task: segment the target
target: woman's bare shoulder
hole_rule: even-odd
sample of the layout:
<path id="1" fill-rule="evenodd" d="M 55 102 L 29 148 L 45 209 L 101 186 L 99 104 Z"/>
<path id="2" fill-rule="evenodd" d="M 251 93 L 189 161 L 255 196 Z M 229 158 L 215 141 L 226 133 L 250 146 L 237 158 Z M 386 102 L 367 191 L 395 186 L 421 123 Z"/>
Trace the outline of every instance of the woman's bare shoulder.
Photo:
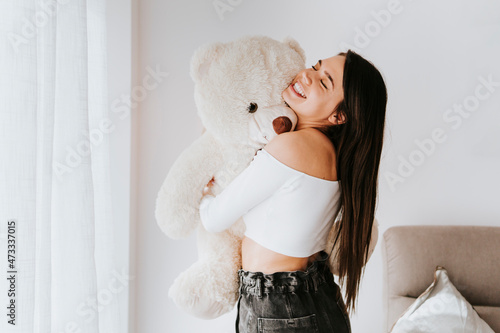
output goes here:
<path id="1" fill-rule="evenodd" d="M 294 157 L 300 157 L 305 151 L 305 140 L 307 139 L 302 131 L 295 132 L 287 132 L 280 134 L 275 137 L 266 145 L 264 149 L 269 153 L 282 162 L 286 160 L 294 159 Z"/>
<path id="2" fill-rule="evenodd" d="M 326 136 L 317 130 L 312 129 L 282 133 L 271 140 L 264 148 L 271 155 L 282 163 L 290 167 L 310 175 L 320 178 L 332 180 L 336 180 L 335 164 L 335 150 L 332 144 Z"/>

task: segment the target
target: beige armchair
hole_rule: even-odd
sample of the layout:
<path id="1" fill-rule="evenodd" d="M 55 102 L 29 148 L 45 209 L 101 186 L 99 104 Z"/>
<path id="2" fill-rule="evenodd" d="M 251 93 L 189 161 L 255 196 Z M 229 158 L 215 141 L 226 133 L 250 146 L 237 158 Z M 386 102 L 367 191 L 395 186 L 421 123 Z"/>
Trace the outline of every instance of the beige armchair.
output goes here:
<path id="1" fill-rule="evenodd" d="M 396 321 L 415 300 L 433 281 L 435 266 L 443 266 L 448 272 L 451 281 L 458 290 L 474 308 L 482 319 L 496 332 L 500 332 L 500 227 L 474 226 L 441 226 L 417 225 L 391 227 L 383 234 L 382 249 L 384 268 L 384 283 L 383 287 L 385 316 L 384 321 L 385 326 L 384 331 L 388 332 Z"/>

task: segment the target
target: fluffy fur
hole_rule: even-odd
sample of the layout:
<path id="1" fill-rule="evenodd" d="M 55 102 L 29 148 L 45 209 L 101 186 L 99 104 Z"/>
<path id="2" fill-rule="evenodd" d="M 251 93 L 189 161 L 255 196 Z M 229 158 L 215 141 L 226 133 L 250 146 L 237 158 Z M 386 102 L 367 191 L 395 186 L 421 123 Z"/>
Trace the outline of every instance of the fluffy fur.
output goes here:
<path id="1" fill-rule="evenodd" d="M 199 259 L 187 270 L 179 275 L 169 290 L 169 295 L 180 308 L 198 317 L 205 318 L 215 318 L 231 310 L 237 300 L 239 284 L 237 272 L 241 265 L 241 242 L 245 227 L 241 219 L 225 232 L 214 234 L 207 232 L 200 223 L 199 206 L 204 186 L 214 177 L 213 194 L 218 194 L 250 163 L 255 153 L 277 134 L 273 129 L 273 119 L 283 116 L 290 118 L 293 128 L 296 123 L 296 114 L 284 105 L 281 93 L 305 65 L 305 54 L 296 41 L 288 39 L 281 43 L 265 36 L 247 37 L 228 43 L 213 43 L 200 47 L 192 57 L 190 73 L 195 85 L 195 98 L 198 114 L 207 131 L 181 154 L 172 166 L 158 194 L 155 214 L 159 226 L 164 233 L 173 239 L 186 238 L 196 229 Z M 257 112 L 249 112 L 250 103 L 257 104 Z"/>

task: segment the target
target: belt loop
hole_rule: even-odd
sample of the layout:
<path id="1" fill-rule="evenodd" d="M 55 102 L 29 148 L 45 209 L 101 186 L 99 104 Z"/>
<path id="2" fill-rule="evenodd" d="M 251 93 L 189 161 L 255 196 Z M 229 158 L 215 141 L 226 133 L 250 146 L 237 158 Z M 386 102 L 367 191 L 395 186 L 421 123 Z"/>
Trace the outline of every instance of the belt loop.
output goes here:
<path id="1" fill-rule="evenodd" d="M 256 280 L 256 289 L 258 298 L 262 298 L 262 277 L 258 276 Z"/>

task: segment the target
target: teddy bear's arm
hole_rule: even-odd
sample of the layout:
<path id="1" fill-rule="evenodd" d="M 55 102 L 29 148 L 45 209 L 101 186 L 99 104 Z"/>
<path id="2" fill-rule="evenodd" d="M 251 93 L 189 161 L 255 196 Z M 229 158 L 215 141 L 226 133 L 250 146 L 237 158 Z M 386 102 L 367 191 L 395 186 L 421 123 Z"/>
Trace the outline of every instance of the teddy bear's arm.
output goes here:
<path id="1" fill-rule="evenodd" d="M 181 154 L 174 163 L 168 173 L 162 185 L 157 197 L 155 214 L 158 225 L 165 234 L 174 239 L 184 238 L 194 231 L 200 222 L 199 213 L 199 206 L 204 187 L 214 175 L 216 171 L 220 169 L 223 162 L 219 144 L 217 142 L 209 132 L 205 132 L 201 137 L 194 142 L 185 150 Z"/>

